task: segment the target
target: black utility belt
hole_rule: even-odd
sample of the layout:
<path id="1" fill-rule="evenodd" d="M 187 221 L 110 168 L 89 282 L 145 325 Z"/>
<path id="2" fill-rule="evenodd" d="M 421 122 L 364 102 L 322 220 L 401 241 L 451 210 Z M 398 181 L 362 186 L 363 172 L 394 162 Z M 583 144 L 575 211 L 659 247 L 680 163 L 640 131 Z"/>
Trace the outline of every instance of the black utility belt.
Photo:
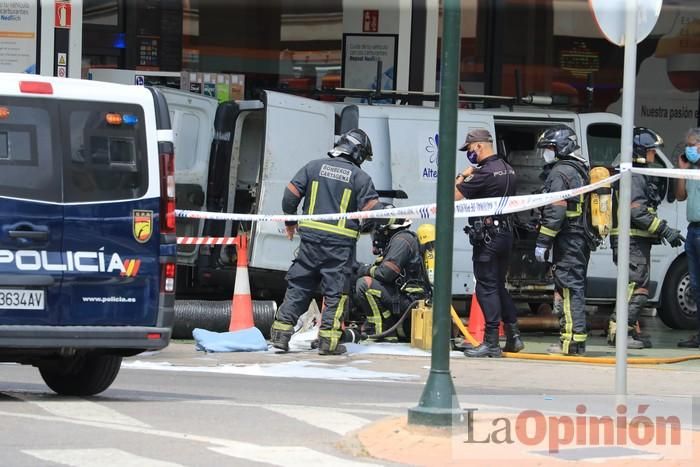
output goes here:
<path id="1" fill-rule="evenodd" d="M 494 236 L 499 233 L 512 232 L 512 225 L 507 219 L 488 216 L 486 217 L 471 220 L 471 223 L 464 228 L 465 233 L 469 236 L 470 241 L 472 245 L 476 243 L 489 243 Z"/>
<path id="2" fill-rule="evenodd" d="M 512 231 L 512 226 L 510 221 L 506 218 L 487 216 L 488 217 L 479 218 L 472 220 L 470 227 L 477 229 L 480 228 L 488 229 L 488 230 L 496 232 L 508 232 Z"/>

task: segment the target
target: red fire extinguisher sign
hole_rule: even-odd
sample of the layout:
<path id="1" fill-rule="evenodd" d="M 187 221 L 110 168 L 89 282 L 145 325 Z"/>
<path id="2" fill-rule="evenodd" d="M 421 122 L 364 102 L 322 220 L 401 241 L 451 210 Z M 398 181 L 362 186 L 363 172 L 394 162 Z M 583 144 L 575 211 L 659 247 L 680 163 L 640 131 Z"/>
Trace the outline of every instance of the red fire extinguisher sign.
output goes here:
<path id="1" fill-rule="evenodd" d="M 67 2 L 55 2 L 55 27 L 60 28 L 71 29 L 71 4 Z"/>

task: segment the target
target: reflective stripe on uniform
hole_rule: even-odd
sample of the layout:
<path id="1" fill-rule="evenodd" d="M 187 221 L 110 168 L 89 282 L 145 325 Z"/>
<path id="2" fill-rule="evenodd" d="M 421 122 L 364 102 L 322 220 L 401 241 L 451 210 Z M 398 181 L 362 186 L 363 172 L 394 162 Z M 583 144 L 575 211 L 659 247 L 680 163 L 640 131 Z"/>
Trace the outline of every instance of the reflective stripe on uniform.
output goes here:
<path id="1" fill-rule="evenodd" d="M 340 213 L 342 214 L 346 213 L 351 197 L 352 192 L 350 189 L 346 188 L 343 193 L 340 206 Z M 345 228 L 346 219 L 341 219 L 337 225 L 341 228 Z"/>
<path id="2" fill-rule="evenodd" d="M 568 210 L 566 212 L 566 217 L 570 218 L 575 217 L 579 217 L 582 213 L 583 195 L 580 195 L 579 202 L 576 203 L 576 209 L 572 211 Z"/>
<path id="3" fill-rule="evenodd" d="M 381 298 L 381 291 L 373 289 L 369 289 L 365 292 L 365 296 L 372 312 L 372 316 L 366 319 L 375 326 L 375 334 L 382 334 L 382 321 L 381 312 L 377 302 L 374 297 Z"/>
<path id="4" fill-rule="evenodd" d="M 347 295 L 343 294 L 340 299 L 335 311 L 333 323 L 333 329 L 341 329 L 341 323 L 340 319 L 344 312 L 345 304 L 347 300 Z"/>
<path id="5" fill-rule="evenodd" d="M 358 238 L 359 232 L 351 229 L 338 227 L 337 225 L 329 224 L 318 221 L 306 220 L 308 221 L 300 221 L 299 225 L 307 228 L 319 230 L 335 234 L 352 238 Z"/>
<path id="6" fill-rule="evenodd" d="M 636 283 L 633 281 L 628 284 L 627 296 L 627 300 L 628 302 L 630 301 L 634 291 L 636 288 Z"/>
<path id="7" fill-rule="evenodd" d="M 569 353 L 570 344 L 572 340 L 573 320 L 571 312 L 571 308 L 570 291 L 568 288 L 563 288 L 563 311 L 564 315 L 565 325 L 564 333 L 562 333 L 562 348 L 564 353 Z"/>
<path id="8" fill-rule="evenodd" d="M 294 325 L 285 323 L 275 320 L 272 325 L 271 328 L 273 330 L 287 331 L 292 330 L 294 329 Z"/>
<path id="9" fill-rule="evenodd" d="M 553 230 L 541 225 L 539 231 L 542 234 L 551 237 L 555 237 L 558 233 L 558 231 Z"/>
<path id="10" fill-rule="evenodd" d="M 630 236 L 635 237 L 653 238 L 657 238 L 657 235 L 653 234 L 648 231 L 637 229 L 630 229 Z M 613 236 L 619 236 L 619 227 L 618 229 L 617 227 L 612 229 L 610 235 Z"/>
<path id="11" fill-rule="evenodd" d="M 311 215 L 314 213 L 315 206 L 318 188 L 318 181 L 313 180 L 315 181 L 312 181 L 310 198 L 309 205 L 308 214 Z"/>
<path id="12" fill-rule="evenodd" d="M 647 230 L 651 233 L 655 233 L 657 231 L 661 224 L 661 220 L 657 217 L 656 216 Z"/>
<path id="13" fill-rule="evenodd" d="M 341 318 L 344 312 L 345 304 L 347 300 L 347 295 L 342 294 L 335 309 L 331 326 L 333 327 L 330 330 L 326 329 L 319 330 L 319 336 L 321 337 L 328 338 L 330 342 L 329 346 L 329 350 L 333 351 L 337 348 L 341 335 L 342 337 L 341 324 Z"/>
<path id="14" fill-rule="evenodd" d="M 330 340 L 329 349 L 330 351 L 334 351 L 337 347 L 342 333 L 340 330 L 319 330 L 319 337 L 326 338 Z"/>
<path id="15" fill-rule="evenodd" d="M 318 230 L 355 239 L 359 237 L 359 232 L 345 227 L 346 219 L 341 219 L 335 224 L 327 222 L 308 220 L 300 221 L 298 226 Z M 318 181 L 312 181 L 311 192 L 308 213 L 309 215 L 313 214 L 315 206 L 318 187 Z M 342 214 L 346 213 L 352 195 L 352 191 L 346 188 L 341 199 L 340 212 Z"/>

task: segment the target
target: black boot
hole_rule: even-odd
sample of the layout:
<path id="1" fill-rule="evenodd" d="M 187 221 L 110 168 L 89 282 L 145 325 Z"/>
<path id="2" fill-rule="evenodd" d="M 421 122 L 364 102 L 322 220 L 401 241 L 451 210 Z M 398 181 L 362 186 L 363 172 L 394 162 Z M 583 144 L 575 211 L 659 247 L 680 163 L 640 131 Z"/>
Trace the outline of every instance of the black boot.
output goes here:
<path id="1" fill-rule="evenodd" d="M 678 342 L 677 346 L 683 348 L 696 348 L 696 349 L 700 347 L 700 334 L 695 334 L 697 335 L 690 336 L 688 339 L 681 341 Z"/>
<path id="2" fill-rule="evenodd" d="M 498 328 L 493 329 L 488 327 L 485 331 L 483 343 L 474 348 L 464 350 L 465 356 L 474 358 L 493 357 L 497 358 L 502 356 L 502 352 L 499 343 Z"/>
<path id="3" fill-rule="evenodd" d="M 345 354 L 347 350 L 345 346 L 341 344 L 336 344 L 335 348 L 331 348 L 331 342 L 330 338 L 326 337 L 319 337 L 319 355 L 340 355 Z"/>
<path id="4" fill-rule="evenodd" d="M 519 328 L 517 322 L 509 324 L 507 323 L 504 325 L 506 337 L 506 343 L 503 351 L 516 353 L 524 349 L 524 344 L 521 338 Z"/>
<path id="5" fill-rule="evenodd" d="M 560 354 L 568 356 L 584 356 L 586 351 L 586 347 L 585 342 L 570 342 L 568 352 L 564 352 L 563 348 L 563 344 L 560 340 L 559 342 L 551 345 L 547 348 L 547 354 Z"/>
<path id="6" fill-rule="evenodd" d="M 289 351 L 289 343 L 291 338 L 293 334 L 293 326 L 288 324 L 277 321 L 275 321 L 271 328 L 271 339 L 273 347 L 281 350 L 285 352 Z"/>
<path id="7" fill-rule="evenodd" d="M 636 327 L 628 326 L 627 329 L 628 336 L 626 348 L 631 349 L 642 349 L 651 347 L 651 343 L 647 346 L 636 331 Z M 611 318 L 608 325 L 608 336 L 607 341 L 609 345 L 615 347 L 616 345 L 616 338 L 618 331 L 616 322 Z"/>

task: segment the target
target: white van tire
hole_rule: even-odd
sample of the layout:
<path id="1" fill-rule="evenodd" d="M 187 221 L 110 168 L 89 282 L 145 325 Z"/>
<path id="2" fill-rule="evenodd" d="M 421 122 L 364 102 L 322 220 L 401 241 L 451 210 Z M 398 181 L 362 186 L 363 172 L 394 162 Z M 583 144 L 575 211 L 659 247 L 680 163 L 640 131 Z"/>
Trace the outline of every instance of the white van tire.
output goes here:
<path id="1" fill-rule="evenodd" d="M 690 292 L 690 280 L 688 272 L 687 258 L 683 255 L 673 263 L 667 274 L 661 294 L 661 306 L 658 310 L 658 314 L 664 324 L 674 329 L 692 330 L 697 329 L 696 306 L 695 301 Z"/>
<path id="2" fill-rule="evenodd" d="M 48 387 L 58 394 L 73 396 L 91 396 L 102 392 L 108 388 L 116 378 L 122 362 L 122 357 L 118 355 L 90 354 L 86 356 L 75 357 L 66 362 L 62 367 L 54 366 L 40 366 L 39 370 L 42 377 Z M 77 357 L 82 361 L 75 361 Z"/>

